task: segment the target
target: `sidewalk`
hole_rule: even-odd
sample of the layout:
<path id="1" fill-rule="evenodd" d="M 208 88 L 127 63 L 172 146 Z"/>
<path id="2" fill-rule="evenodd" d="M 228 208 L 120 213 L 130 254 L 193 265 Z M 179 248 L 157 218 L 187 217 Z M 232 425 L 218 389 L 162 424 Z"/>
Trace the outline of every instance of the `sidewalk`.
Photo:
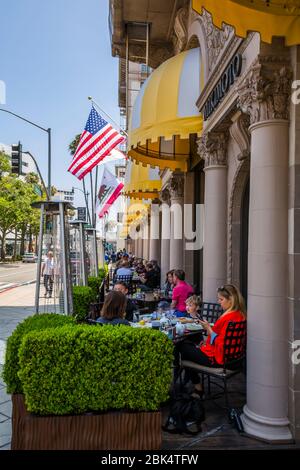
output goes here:
<path id="1" fill-rule="evenodd" d="M 5 357 L 5 347 L 7 339 L 18 324 L 24 319 L 34 313 L 35 284 L 31 284 L 11 289 L 8 291 L 0 293 L 0 373 L 1 375 Z M 1 377 L 0 378 L 0 450 L 10 450 L 11 430 L 11 398 L 6 392 L 6 388 Z"/>

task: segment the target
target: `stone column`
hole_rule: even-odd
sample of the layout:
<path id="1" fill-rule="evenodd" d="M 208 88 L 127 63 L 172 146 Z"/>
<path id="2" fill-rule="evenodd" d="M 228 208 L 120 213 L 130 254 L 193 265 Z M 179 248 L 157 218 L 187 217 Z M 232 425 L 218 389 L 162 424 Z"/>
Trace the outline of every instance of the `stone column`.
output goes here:
<path id="1" fill-rule="evenodd" d="M 288 212 L 288 197 L 289 105 L 289 96 L 291 88 L 290 71 L 281 65 L 276 70 L 274 62 L 267 59 L 266 67 L 258 62 L 254 65 L 239 92 L 239 103 L 242 110 L 250 114 L 251 149 L 250 176 L 249 246 L 248 269 L 247 386 L 247 401 L 242 418 L 245 430 L 248 434 L 271 441 L 286 441 L 292 438 L 287 417 L 288 387 L 288 312 L 287 308 Z M 271 72 L 268 65 L 272 66 Z"/>
<path id="2" fill-rule="evenodd" d="M 150 219 L 150 226 L 149 249 L 149 260 L 156 260 L 160 264 L 160 246 L 161 242 L 160 237 L 160 229 L 159 206 L 159 199 L 154 199 L 151 206 Z"/>
<path id="3" fill-rule="evenodd" d="M 184 250 L 183 241 L 184 236 L 183 233 L 183 222 L 184 198 L 183 200 L 184 192 L 184 182 L 183 175 L 179 174 L 174 174 L 171 179 L 169 187 L 170 195 L 170 221 L 171 225 L 170 248 L 170 269 L 183 269 L 183 248 Z"/>
<path id="4" fill-rule="evenodd" d="M 140 230 L 139 235 L 136 241 L 137 250 L 137 254 L 138 258 L 143 258 L 143 247 L 142 230 L 142 223 L 140 226 Z"/>
<path id="5" fill-rule="evenodd" d="M 168 189 L 164 189 L 161 193 L 161 199 L 162 203 L 161 208 L 161 265 L 161 286 L 163 287 L 165 280 L 166 274 L 169 270 L 170 264 L 170 210 L 169 206 L 170 200 L 170 194 Z"/>
<path id="6" fill-rule="evenodd" d="M 148 215 L 147 215 L 144 220 L 143 228 L 142 231 L 143 235 L 142 246 L 142 256 L 145 261 L 149 261 L 149 222 Z"/>
<path id="7" fill-rule="evenodd" d="M 216 302 L 217 292 L 217 288 L 226 282 L 227 264 L 227 136 L 223 133 L 211 133 L 208 135 L 204 135 L 198 142 L 200 155 L 205 159 L 205 185 L 204 208 L 205 213 L 204 230 L 203 269 L 203 301 Z"/>
<path id="8" fill-rule="evenodd" d="M 185 215 L 184 221 L 187 225 L 187 231 L 185 230 L 184 244 L 188 244 L 192 241 L 188 238 L 185 238 L 192 233 L 196 222 L 193 216 L 193 210 L 189 210 L 195 206 L 195 172 L 188 172 L 185 174 L 184 189 L 184 205 Z M 185 245 L 183 252 L 183 268 L 186 274 L 186 279 L 189 283 L 194 284 L 194 250 L 187 250 Z M 188 210 L 185 209 L 188 207 Z"/>

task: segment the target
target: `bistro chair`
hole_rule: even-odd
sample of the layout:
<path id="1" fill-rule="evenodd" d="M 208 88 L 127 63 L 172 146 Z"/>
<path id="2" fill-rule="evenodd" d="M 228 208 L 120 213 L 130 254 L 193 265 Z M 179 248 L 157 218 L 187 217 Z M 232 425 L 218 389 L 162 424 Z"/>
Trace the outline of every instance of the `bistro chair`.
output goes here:
<path id="1" fill-rule="evenodd" d="M 204 379 L 206 378 L 208 382 L 208 395 L 211 395 L 211 382 L 220 387 L 225 396 L 225 405 L 227 410 L 229 409 L 227 381 L 244 370 L 244 363 L 246 356 L 246 321 L 242 321 L 240 322 L 230 322 L 227 327 L 224 342 L 224 364 L 222 367 L 218 368 L 204 366 L 187 360 L 180 360 L 180 369 L 179 373 L 180 381 L 184 369 L 191 369 L 198 372 L 202 375 L 202 382 L 204 385 Z M 216 380 L 220 382 L 215 382 Z"/>
<path id="2" fill-rule="evenodd" d="M 115 285 L 118 282 L 122 282 L 126 284 L 128 288 L 128 294 L 131 295 L 136 292 L 136 284 L 137 283 L 133 282 L 132 277 L 131 275 L 116 275 L 114 282 Z"/>
<path id="3" fill-rule="evenodd" d="M 222 315 L 223 311 L 221 307 L 218 303 L 207 302 L 203 302 L 201 306 L 200 313 L 202 318 L 210 323 L 215 323 L 221 315 Z"/>

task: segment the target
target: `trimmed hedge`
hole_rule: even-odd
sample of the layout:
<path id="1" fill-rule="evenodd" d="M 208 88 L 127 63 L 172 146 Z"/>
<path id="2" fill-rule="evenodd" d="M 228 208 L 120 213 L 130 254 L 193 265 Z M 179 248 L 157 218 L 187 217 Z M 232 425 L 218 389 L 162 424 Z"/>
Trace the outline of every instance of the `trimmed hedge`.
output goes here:
<path id="1" fill-rule="evenodd" d="M 94 292 L 92 288 L 87 286 L 73 286 L 73 316 L 77 319 L 75 320 L 81 321 L 85 320 L 89 312 L 90 304 L 95 300 L 94 296 Z"/>
<path id="2" fill-rule="evenodd" d="M 19 353 L 20 357 L 20 375 L 26 399 L 27 410 L 38 414 L 47 415 L 77 414 L 89 411 L 101 411 L 113 409 L 142 410 L 156 410 L 167 399 L 172 378 L 173 344 L 162 332 L 148 329 L 137 329 L 128 327 L 76 325 L 72 328 L 68 326 L 53 330 L 49 329 L 42 331 L 29 333 L 23 340 Z"/>
<path id="3" fill-rule="evenodd" d="M 38 330 L 43 330 L 49 328 L 61 327 L 67 324 L 75 324 L 74 318 L 56 314 L 37 314 L 27 318 L 19 324 L 8 339 L 6 350 L 5 363 L 2 376 L 7 386 L 7 393 L 22 393 L 22 386 L 18 376 L 19 364 L 19 360 L 18 353 L 20 345 L 24 336 L 31 331 Z"/>
<path id="4" fill-rule="evenodd" d="M 92 276 L 88 277 L 88 287 L 90 287 L 92 289 L 94 298 L 93 297 L 93 301 L 97 301 L 98 300 L 100 288 L 103 281 L 103 277 L 95 277 Z"/>
<path id="5" fill-rule="evenodd" d="M 108 273 L 108 265 L 103 266 L 105 267 L 99 267 L 98 272 L 98 276 L 102 278 L 102 279 L 105 278 Z"/>

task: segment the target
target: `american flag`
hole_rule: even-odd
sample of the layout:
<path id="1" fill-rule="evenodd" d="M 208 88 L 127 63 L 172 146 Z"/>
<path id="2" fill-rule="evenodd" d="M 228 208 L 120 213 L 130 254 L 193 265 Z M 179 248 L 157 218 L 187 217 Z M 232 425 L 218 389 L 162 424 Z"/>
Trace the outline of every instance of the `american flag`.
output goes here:
<path id="1" fill-rule="evenodd" d="M 111 150 L 119 144 L 124 142 L 125 137 L 120 134 L 107 122 L 103 119 L 93 106 L 92 108 L 84 130 L 82 134 L 71 164 L 68 169 L 70 172 L 80 180 L 96 166 L 105 157 L 110 154 Z"/>

